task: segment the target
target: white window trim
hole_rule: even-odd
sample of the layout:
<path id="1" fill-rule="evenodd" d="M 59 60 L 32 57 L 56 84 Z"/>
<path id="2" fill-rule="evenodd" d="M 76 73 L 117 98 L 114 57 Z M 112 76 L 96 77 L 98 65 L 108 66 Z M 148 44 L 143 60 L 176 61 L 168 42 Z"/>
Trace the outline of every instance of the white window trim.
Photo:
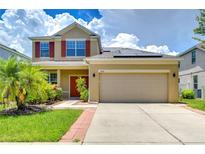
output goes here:
<path id="1" fill-rule="evenodd" d="M 43 59 L 49 59 L 50 57 L 50 52 L 49 41 L 40 41 L 40 58 Z M 41 54 L 41 43 L 48 43 L 48 48 L 49 56 L 47 57 L 42 57 Z"/>
<path id="2" fill-rule="evenodd" d="M 86 44 L 85 44 L 85 56 L 77 56 L 77 45 L 76 41 L 85 41 L 85 43 L 86 43 L 86 40 L 87 39 L 81 38 L 77 39 L 66 39 L 66 58 L 85 58 L 86 56 Z M 68 49 L 67 45 L 67 41 L 75 41 L 75 56 L 67 56 L 67 47 Z"/>

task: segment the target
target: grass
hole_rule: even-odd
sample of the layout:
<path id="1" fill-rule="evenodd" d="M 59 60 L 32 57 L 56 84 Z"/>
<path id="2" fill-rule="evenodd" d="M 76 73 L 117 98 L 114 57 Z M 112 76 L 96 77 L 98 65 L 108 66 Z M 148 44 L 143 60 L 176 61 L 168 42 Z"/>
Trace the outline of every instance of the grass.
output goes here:
<path id="1" fill-rule="evenodd" d="M 182 102 L 186 102 L 189 107 L 190 107 L 204 111 L 205 111 L 205 100 L 201 99 L 183 99 Z"/>
<path id="2" fill-rule="evenodd" d="M 31 115 L 21 116 L 5 116 L 1 115 L 0 118 L 0 141 L 3 142 L 55 142 L 60 140 L 62 136 L 66 133 L 74 122 L 75 122 L 82 112 L 82 110 L 73 110 L 69 109 L 67 110 L 57 110 L 40 113 Z"/>

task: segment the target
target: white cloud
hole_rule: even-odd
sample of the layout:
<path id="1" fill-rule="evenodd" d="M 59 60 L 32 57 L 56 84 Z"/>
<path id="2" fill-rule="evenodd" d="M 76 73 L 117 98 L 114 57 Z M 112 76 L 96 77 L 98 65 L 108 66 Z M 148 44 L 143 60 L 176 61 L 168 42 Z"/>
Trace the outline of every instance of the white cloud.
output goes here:
<path id="1" fill-rule="evenodd" d="M 175 51 L 170 51 L 170 50 L 167 45 L 158 46 L 154 45 L 149 45 L 145 47 L 142 47 L 142 51 L 143 50 L 151 52 L 160 53 L 169 55 L 176 56 L 177 54 L 177 52 Z"/>
<path id="2" fill-rule="evenodd" d="M 170 50 L 167 45 L 158 46 L 154 45 L 148 45 L 144 47 L 143 46 L 139 46 L 138 43 L 140 41 L 138 37 L 133 34 L 121 33 L 119 33 L 116 37 L 105 43 L 104 46 L 109 47 L 116 47 L 133 48 L 143 50 L 150 52 L 166 54 L 171 55 L 175 55 L 178 53 L 174 51 L 170 51 Z"/>
<path id="3" fill-rule="evenodd" d="M 75 21 L 79 23 L 97 33 L 101 36 L 103 46 L 125 47 L 142 49 L 148 51 L 159 53 L 162 53 L 174 55 L 177 53 L 169 50 L 168 46 L 164 45 L 160 46 L 153 45 L 143 46 L 139 47 L 139 38 L 135 34 L 136 30 L 134 25 L 137 21 L 135 11 L 131 10 L 127 11 L 121 10 L 122 11 L 110 10 L 101 10 L 100 12 L 103 17 L 99 19 L 93 18 L 92 22 L 87 22 L 82 19 L 77 19 L 68 13 L 64 13 L 56 15 L 55 18 L 47 14 L 42 10 L 6 10 L 2 16 L 2 20 L 0 20 L 0 42 L 6 45 L 16 49 L 31 56 L 31 42 L 27 37 L 34 36 L 41 36 L 54 34 L 54 33 Z"/>
<path id="4" fill-rule="evenodd" d="M 108 43 L 104 45 L 110 47 L 120 47 L 133 48 L 137 48 L 137 44 L 139 40 L 140 39 L 136 38 L 138 37 L 132 34 L 123 33 L 119 33 L 116 37 L 112 39 L 108 42 L 106 42 Z"/>
<path id="5" fill-rule="evenodd" d="M 76 19 L 68 13 L 59 14 L 54 18 L 46 14 L 45 11 L 41 10 L 6 10 L 4 14 L 2 16 L 2 20 L 0 20 L 0 42 L 12 48 L 14 48 L 26 54 L 31 56 L 31 42 L 28 38 L 28 37 L 35 36 L 39 36 L 50 35 L 54 33 L 75 21 L 77 21 L 85 26 L 86 22 L 81 19 Z"/>

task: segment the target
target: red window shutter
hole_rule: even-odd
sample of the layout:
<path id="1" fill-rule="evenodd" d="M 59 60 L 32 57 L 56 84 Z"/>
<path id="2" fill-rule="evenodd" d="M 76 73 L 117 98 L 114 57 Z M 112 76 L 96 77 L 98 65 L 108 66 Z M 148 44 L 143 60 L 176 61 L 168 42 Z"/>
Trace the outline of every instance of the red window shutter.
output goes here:
<path id="1" fill-rule="evenodd" d="M 61 42 L 61 55 L 62 57 L 66 57 L 66 42 L 67 41 L 63 40 Z"/>
<path id="2" fill-rule="evenodd" d="M 86 57 L 89 57 L 90 55 L 90 40 L 86 40 Z"/>
<path id="3" fill-rule="evenodd" d="M 38 58 L 40 57 L 40 42 L 35 42 L 35 57 Z"/>
<path id="4" fill-rule="evenodd" d="M 56 43 L 52 42 L 49 42 L 49 48 L 50 58 L 54 58 L 54 44 Z"/>

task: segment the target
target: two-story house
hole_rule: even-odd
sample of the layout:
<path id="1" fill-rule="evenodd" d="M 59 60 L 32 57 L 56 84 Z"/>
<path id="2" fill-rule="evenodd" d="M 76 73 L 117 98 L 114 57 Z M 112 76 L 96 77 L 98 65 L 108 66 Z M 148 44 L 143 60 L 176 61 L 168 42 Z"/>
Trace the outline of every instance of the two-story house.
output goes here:
<path id="1" fill-rule="evenodd" d="M 180 54 L 179 55 L 180 59 L 181 57 L 182 59 L 180 63 L 180 74 L 179 72 L 180 78 L 180 90 L 187 89 L 191 89 L 195 91 L 195 94 L 197 98 L 205 98 L 205 45 L 204 45 L 200 43 Z"/>
<path id="2" fill-rule="evenodd" d="M 173 57 L 160 54 L 152 53 L 135 49 L 123 48 L 114 48 L 103 50 L 101 46 L 101 41 L 100 36 L 77 23 L 73 23 L 60 31 L 50 36 L 34 37 L 30 37 L 33 45 L 32 56 L 33 65 L 37 65 L 41 66 L 43 70 L 49 72 L 49 82 L 54 83 L 63 88 L 65 98 L 71 99 L 80 96 L 76 89 L 76 79 L 81 76 L 86 79 L 89 89 L 89 100 L 99 102 L 178 102 L 178 64 L 179 60 L 177 57 Z"/>
<path id="3" fill-rule="evenodd" d="M 101 53 L 101 45 L 100 36 L 89 30 L 77 23 L 74 23 L 69 26 L 63 29 L 51 36 L 31 37 L 33 49 L 32 56 L 33 65 L 39 65 L 43 67 L 49 74 L 49 82 L 55 84 L 56 84 L 62 88 L 64 92 L 64 96 L 69 98 L 74 97 L 79 97 L 79 94 L 76 89 L 76 84 L 75 80 L 80 76 L 86 78 L 88 82 L 88 64 L 84 61 L 85 57 L 96 55 Z"/>
<path id="4" fill-rule="evenodd" d="M 24 54 L 23 54 L 16 50 L 6 46 L 2 44 L 0 44 L 0 58 L 5 59 L 7 59 L 11 56 L 15 56 L 18 60 L 22 60 L 31 61 L 31 58 L 27 56 Z"/>

